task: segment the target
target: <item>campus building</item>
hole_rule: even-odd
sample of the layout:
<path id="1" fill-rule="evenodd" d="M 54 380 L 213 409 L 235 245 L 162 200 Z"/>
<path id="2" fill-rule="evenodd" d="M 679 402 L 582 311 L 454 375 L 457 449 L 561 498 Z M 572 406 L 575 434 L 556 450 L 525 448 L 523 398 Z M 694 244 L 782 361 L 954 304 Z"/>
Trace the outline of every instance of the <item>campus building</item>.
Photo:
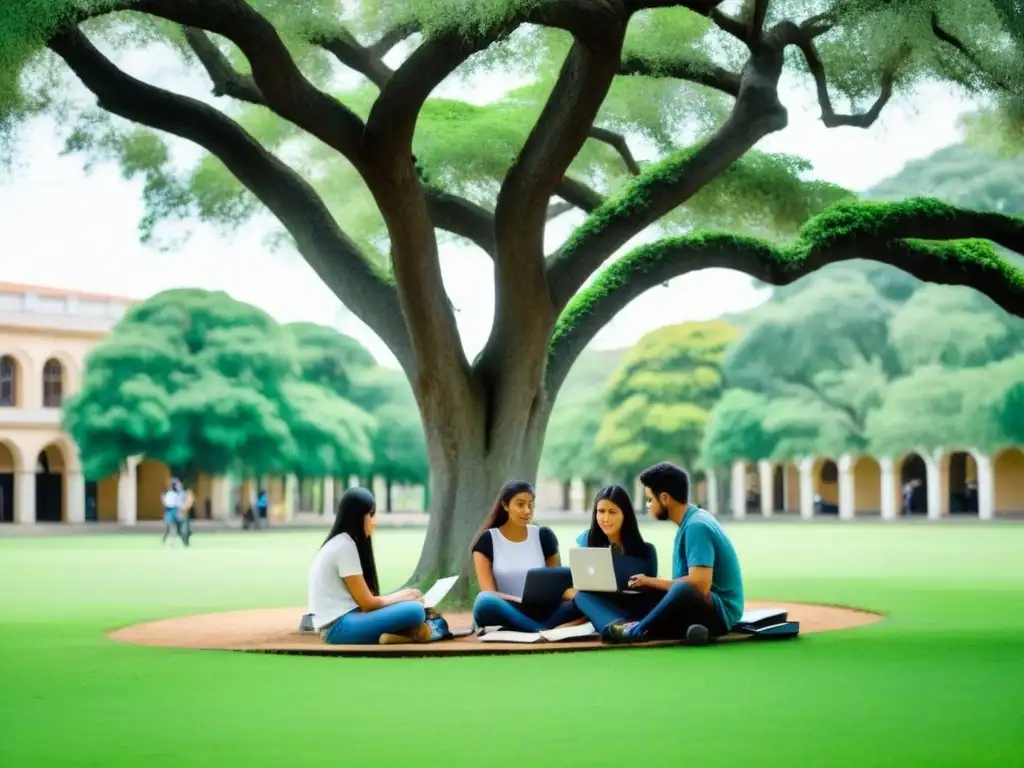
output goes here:
<path id="1" fill-rule="evenodd" d="M 735 516 L 789 514 L 810 518 L 823 514 L 849 520 L 874 516 L 892 520 L 908 514 L 937 519 L 949 517 L 976 517 L 984 520 L 1024 517 L 1024 449 L 1008 446 L 990 453 L 970 449 L 922 450 L 895 458 L 852 455 L 810 458 L 792 462 L 735 462 L 729 471 L 707 474 L 702 483 L 709 508 Z"/>
<path id="2" fill-rule="evenodd" d="M 130 457 L 119 473 L 93 483 L 85 480 L 77 444 L 61 427 L 63 401 L 80 387 L 87 352 L 107 335 L 136 300 L 131 298 L 0 282 L 0 523 L 79 523 L 99 521 L 133 524 L 140 520 L 161 521 L 163 514 L 160 498 L 171 478 L 167 465 L 141 457 Z M 268 493 L 270 518 L 285 521 L 301 510 L 333 515 L 334 499 L 351 481 L 298 480 L 294 477 L 272 477 L 262 481 Z M 240 499 L 251 504 L 259 485 L 253 480 L 238 482 L 226 477 L 199 476 L 193 487 L 196 517 L 221 520 L 233 516 Z M 382 480 L 374 479 L 374 489 L 383 499 L 387 492 Z M 406 503 L 406 488 L 394 489 L 398 504 Z"/>

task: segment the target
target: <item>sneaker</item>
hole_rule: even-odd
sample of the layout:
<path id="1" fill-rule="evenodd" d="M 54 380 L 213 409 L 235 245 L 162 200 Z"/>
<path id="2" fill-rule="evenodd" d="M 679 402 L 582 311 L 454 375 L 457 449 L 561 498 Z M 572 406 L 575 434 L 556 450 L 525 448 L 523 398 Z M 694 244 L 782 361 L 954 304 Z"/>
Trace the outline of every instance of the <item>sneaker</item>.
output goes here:
<path id="1" fill-rule="evenodd" d="M 690 626 L 687 630 L 685 638 L 685 644 L 689 646 L 699 647 L 708 645 L 710 638 L 709 630 L 705 625 L 695 624 Z"/>
<path id="2" fill-rule="evenodd" d="M 601 635 L 602 640 L 607 643 L 613 643 L 617 644 L 635 642 L 642 640 L 644 638 L 634 635 L 634 629 L 640 622 L 632 621 L 634 622 L 615 622 L 606 626 Z"/>

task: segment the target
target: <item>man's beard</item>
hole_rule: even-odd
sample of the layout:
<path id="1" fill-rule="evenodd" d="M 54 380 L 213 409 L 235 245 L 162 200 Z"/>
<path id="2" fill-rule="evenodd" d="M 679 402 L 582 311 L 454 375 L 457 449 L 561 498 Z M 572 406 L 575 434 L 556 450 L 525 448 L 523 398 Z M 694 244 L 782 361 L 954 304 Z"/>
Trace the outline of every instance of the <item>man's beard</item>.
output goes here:
<path id="1" fill-rule="evenodd" d="M 661 521 L 665 521 L 668 517 L 668 512 L 666 508 L 659 503 L 653 511 L 653 515 L 656 520 Z"/>

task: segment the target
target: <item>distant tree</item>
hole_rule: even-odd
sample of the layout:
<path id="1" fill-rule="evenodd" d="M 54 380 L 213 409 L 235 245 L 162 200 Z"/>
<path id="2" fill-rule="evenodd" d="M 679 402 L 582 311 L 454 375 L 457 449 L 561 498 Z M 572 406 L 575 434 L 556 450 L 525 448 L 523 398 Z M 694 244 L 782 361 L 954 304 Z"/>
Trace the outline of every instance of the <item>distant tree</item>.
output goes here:
<path id="1" fill-rule="evenodd" d="M 731 389 L 726 391 L 710 415 L 704 434 L 701 451 L 701 463 L 708 468 L 726 466 L 737 459 L 757 461 L 771 457 L 776 449 L 775 435 L 765 426 L 771 403 L 765 396 L 740 389 Z"/>
<path id="2" fill-rule="evenodd" d="M 372 431 L 373 462 L 365 467 L 365 474 L 383 477 L 387 490 L 387 496 L 382 505 L 388 512 L 393 510 L 392 486 L 397 483 L 428 485 L 429 471 L 424 433 L 419 413 L 409 384 L 400 371 L 381 367 L 365 367 L 354 374 L 351 380 L 350 399 L 374 417 L 375 425 Z"/>
<path id="3" fill-rule="evenodd" d="M 1014 421 L 1019 425 L 1021 417 L 1019 412 L 1014 416 L 1007 411 L 1007 403 L 1013 403 L 1016 396 L 1014 389 L 1024 377 L 1024 356 L 1020 355 L 982 367 L 952 371 L 939 366 L 924 367 L 891 384 L 879 408 L 870 415 L 868 423 L 870 450 L 877 455 L 897 456 L 905 452 L 925 448 L 969 447 L 987 450 L 1015 442 Z"/>
<path id="4" fill-rule="evenodd" d="M 928 285 L 922 288 L 896 312 L 891 321 L 891 341 L 904 369 L 909 370 L 934 364 L 953 369 L 980 367 L 1024 351 L 1024 321 L 1007 313 L 978 292 L 947 286 Z"/>
<path id="5" fill-rule="evenodd" d="M 377 367 L 374 358 L 360 343 L 330 327 L 311 323 L 298 322 L 282 325 L 283 331 L 292 338 L 296 351 L 296 356 L 303 380 L 324 387 L 343 397 L 349 397 L 352 389 L 352 378 L 356 373 Z"/>
<path id="6" fill-rule="evenodd" d="M 130 310 L 109 336 L 88 353 L 81 389 L 66 401 L 63 423 L 82 451 L 84 474 L 96 480 L 116 471 L 128 456 L 143 455 L 164 462 L 189 479 L 200 472 L 219 474 L 233 471 L 254 474 L 294 472 L 312 477 L 338 473 L 345 467 L 366 465 L 373 459 L 369 439 L 373 420 L 361 409 L 319 385 L 302 380 L 293 338 L 264 312 L 218 291 L 176 290 L 161 293 Z"/>
<path id="7" fill-rule="evenodd" d="M 900 363 L 890 348 L 888 327 L 896 307 L 876 290 L 861 273 L 850 272 L 819 279 L 797 294 L 773 304 L 760 313 L 760 320 L 729 350 L 725 360 L 725 375 L 729 386 L 756 392 L 773 401 L 795 400 L 800 405 L 775 409 L 774 430 L 783 435 L 790 424 L 792 440 L 799 434 L 808 449 L 834 443 L 849 449 L 866 445 L 866 418 L 871 409 L 877 406 L 886 382 L 900 371 Z"/>
<path id="8" fill-rule="evenodd" d="M 607 480 L 608 470 L 597 447 L 597 438 L 604 412 L 605 405 L 602 396 L 592 396 L 588 399 L 582 399 L 563 407 L 556 407 L 553 413 L 540 468 L 545 476 L 565 481 L 579 478 L 588 483 L 600 483 Z"/>
<path id="9" fill-rule="evenodd" d="M 662 460 L 674 460 L 692 468 L 698 456 L 709 413 L 725 389 L 721 366 L 726 349 L 738 336 L 738 329 L 721 321 L 687 323 L 663 327 L 644 336 L 626 355 L 607 385 L 604 414 L 597 437 L 597 447 L 609 470 L 621 478 L 633 476 L 645 467 Z"/>
<path id="10" fill-rule="evenodd" d="M 1008 387 L 1002 403 L 998 405 L 997 417 L 1009 443 L 1020 446 L 1024 446 L 1024 381 L 1019 381 Z"/>

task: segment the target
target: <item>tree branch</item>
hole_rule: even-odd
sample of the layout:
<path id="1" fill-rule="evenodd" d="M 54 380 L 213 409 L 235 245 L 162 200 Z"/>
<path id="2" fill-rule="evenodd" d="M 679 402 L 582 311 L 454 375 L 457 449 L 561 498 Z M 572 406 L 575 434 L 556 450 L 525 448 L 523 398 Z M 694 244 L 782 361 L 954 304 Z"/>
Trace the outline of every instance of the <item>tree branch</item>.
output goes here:
<path id="1" fill-rule="evenodd" d="M 463 198 L 432 187 L 427 187 L 426 192 L 428 209 L 432 220 L 437 227 L 467 239 L 474 243 L 493 258 L 496 251 L 496 244 L 493 214 L 486 209 Z"/>
<path id="2" fill-rule="evenodd" d="M 331 34 L 319 33 L 309 36 L 309 42 L 329 52 L 343 65 L 363 75 L 379 88 L 383 88 L 392 75 L 392 71 L 371 48 L 362 46 L 352 34 L 343 28 L 337 28 Z"/>
<path id="3" fill-rule="evenodd" d="M 688 200 L 730 166 L 765 136 L 784 127 L 787 122 L 786 110 L 778 100 L 777 85 L 782 69 L 782 51 L 787 39 L 778 39 L 770 34 L 767 38 L 771 43 L 752 55 L 742 74 L 739 94 L 729 118 L 710 138 L 696 148 L 681 151 L 646 170 L 617 195 L 598 208 L 550 260 L 549 280 L 556 311 L 560 311 L 592 273 L 619 248 L 646 228 Z"/>
<path id="4" fill-rule="evenodd" d="M 235 70 L 229 61 L 204 31 L 193 27 L 182 27 L 187 43 L 208 74 L 213 84 L 213 96 L 227 96 L 253 104 L 265 106 L 266 102 L 263 96 L 251 75 L 246 75 Z"/>
<path id="5" fill-rule="evenodd" d="M 818 99 L 822 112 L 822 122 L 827 128 L 845 126 L 867 129 L 873 125 L 892 96 L 894 81 L 899 68 L 909 55 L 909 48 L 904 47 L 894 61 L 883 73 L 880 94 L 870 109 L 862 114 L 843 115 L 835 112 L 830 99 L 825 68 L 812 39 L 805 37 L 795 43 L 803 53 L 816 85 Z"/>
<path id="6" fill-rule="evenodd" d="M 359 168 L 365 167 L 362 150 L 363 124 L 357 115 L 335 99 L 317 88 L 300 72 L 274 26 L 244 0 L 135 0 L 130 7 L 136 11 L 223 36 L 238 46 L 250 62 L 253 79 L 269 108 L 338 151 Z"/>
<path id="7" fill-rule="evenodd" d="M 547 219 L 549 222 L 577 208 L 573 204 L 566 201 L 561 202 L 554 202 L 549 205 L 547 213 Z"/>
<path id="8" fill-rule="evenodd" d="M 708 87 L 735 97 L 739 95 L 740 83 L 740 75 L 732 72 L 710 62 L 688 59 L 680 57 L 669 61 L 658 61 L 652 62 L 642 57 L 628 54 L 622 58 L 619 74 L 625 76 L 663 77 L 684 80 Z"/>
<path id="9" fill-rule="evenodd" d="M 301 253 L 331 289 L 369 325 L 395 353 L 404 366 L 412 364 L 409 341 L 394 288 L 361 253 L 356 245 L 340 230 L 321 199 L 307 182 L 264 148 L 235 122 L 205 103 L 157 88 L 134 78 L 117 68 L 74 26 L 58 32 L 49 42 L 50 49 L 63 59 L 98 100 L 100 107 L 131 121 L 184 138 L 199 145 L 221 160 L 232 174 L 273 212 L 295 239 Z"/>
<path id="10" fill-rule="evenodd" d="M 420 24 L 416 21 L 406 21 L 398 24 L 385 31 L 379 40 L 368 47 L 368 51 L 377 58 L 381 59 L 385 56 L 397 45 L 420 31 Z"/>
<path id="11" fill-rule="evenodd" d="M 605 198 L 586 184 L 566 176 L 555 189 L 555 193 L 573 207 L 579 208 L 588 213 L 592 212 L 605 203 Z"/>
<path id="12" fill-rule="evenodd" d="M 747 39 L 753 47 L 760 46 L 764 30 L 764 26 L 770 0 L 754 0 L 754 4 L 747 23 L 746 33 Z"/>
<path id="13" fill-rule="evenodd" d="M 937 39 L 952 47 L 963 56 L 966 60 L 998 89 L 1011 94 L 1017 94 L 1021 92 L 1020 87 L 1016 87 L 1005 79 L 998 76 L 982 64 L 975 54 L 958 38 L 940 25 L 937 11 L 933 11 L 931 15 L 931 25 L 933 33 Z"/>
<path id="14" fill-rule="evenodd" d="M 591 127 L 588 138 L 608 144 L 620 154 L 627 169 L 633 175 L 639 175 L 641 170 L 634 157 L 628 145 L 626 138 L 620 134 L 610 130 L 598 127 Z"/>
<path id="15" fill-rule="evenodd" d="M 640 247 L 611 265 L 561 313 L 550 347 L 547 385 L 553 398 L 577 356 L 616 313 L 645 292 L 676 277 L 707 268 L 735 269 L 773 286 L 787 285 L 834 262 L 865 258 L 894 266 L 930 283 L 968 286 L 984 293 L 1008 312 L 1024 318 L 1024 271 L 1002 259 L 984 238 L 1018 253 L 1024 253 L 1024 219 L 995 213 L 983 213 L 956 208 L 934 200 L 913 199 L 898 203 L 841 203 L 814 218 L 804 227 L 801 239 L 783 249 L 759 240 L 720 234 L 701 234 L 668 239 Z"/>

